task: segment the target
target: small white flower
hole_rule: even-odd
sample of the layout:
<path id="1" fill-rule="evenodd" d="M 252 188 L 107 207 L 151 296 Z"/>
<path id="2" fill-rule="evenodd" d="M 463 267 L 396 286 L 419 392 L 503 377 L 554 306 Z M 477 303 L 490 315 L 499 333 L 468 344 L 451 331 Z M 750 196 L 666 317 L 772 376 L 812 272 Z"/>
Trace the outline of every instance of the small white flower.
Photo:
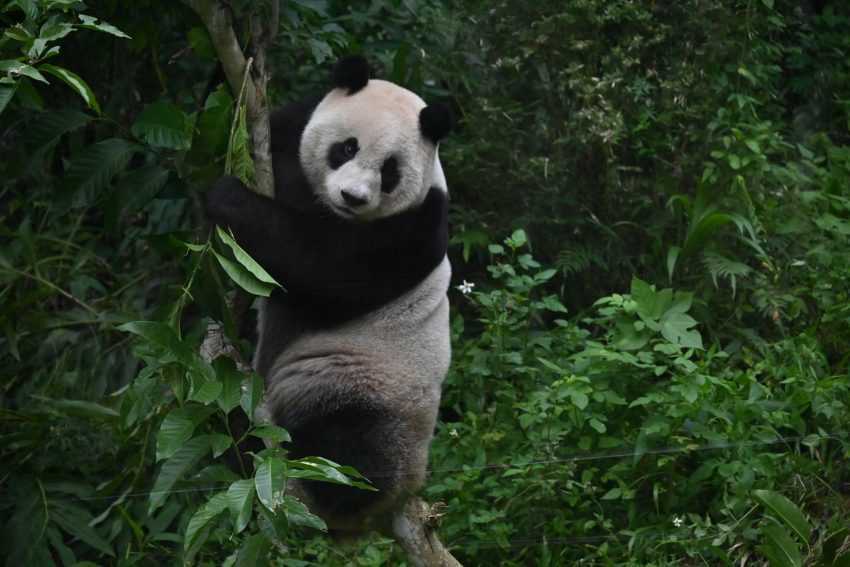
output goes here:
<path id="1" fill-rule="evenodd" d="M 459 435 L 458 431 L 454 428 L 451 428 L 449 432 L 450 437 L 454 438 L 458 438 L 459 436 Z"/>
<path id="2" fill-rule="evenodd" d="M 465 281 L 464 279 L 463 283 L 455 287 L 463 294 L 468 295 L 472 291 L 475 286 L 475 283 Z"/>
<path id="3" fill-rule="evenodd" d="M 673 523 L 676 528 L 681 527 L 683 523 L 683 519 L 680 517 L 674 517 L 673 519 Z"/>

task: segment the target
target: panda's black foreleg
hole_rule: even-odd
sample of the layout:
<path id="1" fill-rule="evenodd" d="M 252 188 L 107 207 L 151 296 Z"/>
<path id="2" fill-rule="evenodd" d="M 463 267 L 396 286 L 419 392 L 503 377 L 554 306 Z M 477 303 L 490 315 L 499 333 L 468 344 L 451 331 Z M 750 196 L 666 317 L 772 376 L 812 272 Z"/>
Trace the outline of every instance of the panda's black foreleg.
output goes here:
<path id="1" fill-rule="evenodd" d="M 316 229 L 299 213 L 284 206 L 279 202 L 255 193 L 249 189 L 236 177 L 226 176 L 218 180 L 205 195 L 206 212 L 210 220 L 222 227 L 229 227 L 233 232 L 238 243 L 280 283 L 286 287 L 290 280 L 310 281 L 317 276 L 310 271 L 317 263 L 316 257 L 318 252 L 313 241 Z"/>

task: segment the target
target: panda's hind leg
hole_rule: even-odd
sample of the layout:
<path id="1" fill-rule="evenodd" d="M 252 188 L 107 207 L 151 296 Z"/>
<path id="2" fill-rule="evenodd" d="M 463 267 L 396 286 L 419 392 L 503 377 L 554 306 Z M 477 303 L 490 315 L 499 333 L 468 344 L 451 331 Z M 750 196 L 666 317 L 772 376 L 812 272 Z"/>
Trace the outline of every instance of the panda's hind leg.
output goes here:
<path id="1" fill-rule="evenodd" d="M 275 423 L 287 429 L 292 437 L 291 458 L 319 456 L 355 469 L 370 481 L 377 491 L 372 491 L 319 481 L 299 481 L 311 507 L 333 527 L 335 521 L 344 526 L 373 514 L 378 514 L 397 505 L 407 483 L 409 463 L 410 426 L 397 411 L 379 397 L 362 381 L 323 373 L 319 374 L 293 376 L 270 382 L 271 390 L 268 402 Z"/>

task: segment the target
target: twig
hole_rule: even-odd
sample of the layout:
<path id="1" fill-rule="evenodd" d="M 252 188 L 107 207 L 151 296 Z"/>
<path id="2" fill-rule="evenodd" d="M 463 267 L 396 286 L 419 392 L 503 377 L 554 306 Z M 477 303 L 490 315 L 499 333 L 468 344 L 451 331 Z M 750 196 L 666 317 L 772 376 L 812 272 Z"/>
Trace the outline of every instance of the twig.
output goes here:
<path id="1" fill-rule="evenodd" d="M 403 509 L 393 518 L 392 527 L 393 536 L 396 541 L 405 551 L 409 557 L 414 567 L 461 567 L 461 565 L 443 545 L 437 537 L 435 530 L 440 515 L 435 512 L 436 506 L 432 508 L 417 496 L 409 500 Z"/>

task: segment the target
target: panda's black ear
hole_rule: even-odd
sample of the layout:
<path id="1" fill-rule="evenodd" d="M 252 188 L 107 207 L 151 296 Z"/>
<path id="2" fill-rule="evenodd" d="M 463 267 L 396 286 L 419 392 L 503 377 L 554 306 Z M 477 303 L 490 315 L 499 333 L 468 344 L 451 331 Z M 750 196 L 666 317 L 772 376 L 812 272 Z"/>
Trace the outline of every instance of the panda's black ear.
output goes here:
<path id="1" fill-rule="evenodd" d="M 337 88 L 348 89 L 348 94 L 350 95 L 355 93 L 367 85 L 370 77 L 370 67 L 367 61 L 364 57 L 357 55 L 351 55 L 342 58 L 337 63 L 333 71 L 333 85 Z"/>
<path id="2" fill-rule="evenodd" d="M 425 107 L 421 111 L 419 117 L 420 128 L 424 136 L 436 144 L 446 136 L 451 131 L 454 122 L 452 110 L 446 105 L 441 103 L 437 103 Z"/>

